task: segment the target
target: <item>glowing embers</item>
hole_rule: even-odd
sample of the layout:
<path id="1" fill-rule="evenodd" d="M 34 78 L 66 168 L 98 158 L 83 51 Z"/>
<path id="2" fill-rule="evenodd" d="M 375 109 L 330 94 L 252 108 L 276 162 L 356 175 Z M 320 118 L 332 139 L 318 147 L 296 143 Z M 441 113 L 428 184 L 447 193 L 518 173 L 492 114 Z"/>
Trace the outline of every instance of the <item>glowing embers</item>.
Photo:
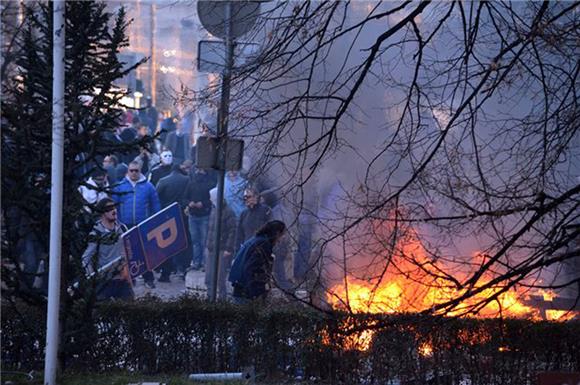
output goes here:
<path id="1" fill-rule="evenodd" d="M 431 343 L 429 342 L 424 342 L 419 345 L 418 352 L 422 357 L 429 358 L 433 356 L 433 347 Z"/>
<path id="2" fill-rule="evenodd" d="M 368 351 L 373 341 L 375 332 L 372 328 L 376 325 L 376 321 L 362 319 L 351 316 L 349 316 L 337 324 L 332 333 L 328 329 L 322 330 L 322 343 L 327 346 L 347 351 L 351 350 L 362 351 Z"/>

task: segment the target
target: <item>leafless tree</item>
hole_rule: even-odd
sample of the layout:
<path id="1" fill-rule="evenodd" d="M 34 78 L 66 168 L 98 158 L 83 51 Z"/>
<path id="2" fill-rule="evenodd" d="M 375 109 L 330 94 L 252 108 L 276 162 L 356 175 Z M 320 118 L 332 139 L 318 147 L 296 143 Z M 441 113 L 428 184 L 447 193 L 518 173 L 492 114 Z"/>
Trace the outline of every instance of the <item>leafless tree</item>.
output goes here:
<path id="1" fill-rule="evenodd" d="M 298 211 L 312 211 L 319 220 L 318 244 L 311 265 L 316 272 L 313 279 L 332 292 L 332 286 L 350 276 L 367 281 L 376 289 L 398 276 L 423 286 L 424 292 L 404 308 L 437 313 L 476 313 L 513 290 L 562 289 L 579 286 L 580 183 L 578 86 L 580 42 L 578 2 L 429 2 L 306 2 L 263 3 L 260 22 L 243 40 L 261 43 L 260 55 L 251 64 L 237 70 L 233 80 L 230 134 L 245 139 L 249 153 L 254 154 L 253 175 L 272 173 L 281 192 L 291 199 Z M 216 99 L 216 83 L 194 95 L 197 104 Z M 425 298 L 432 288 L 447 293 L 427 306 Z M 304 205 L 305 197 L 317 196 L 318 205 Z M 579 298 L 577 289 L 564 295 Z M 566 265 L 567 274 L 557 272 Z"/>

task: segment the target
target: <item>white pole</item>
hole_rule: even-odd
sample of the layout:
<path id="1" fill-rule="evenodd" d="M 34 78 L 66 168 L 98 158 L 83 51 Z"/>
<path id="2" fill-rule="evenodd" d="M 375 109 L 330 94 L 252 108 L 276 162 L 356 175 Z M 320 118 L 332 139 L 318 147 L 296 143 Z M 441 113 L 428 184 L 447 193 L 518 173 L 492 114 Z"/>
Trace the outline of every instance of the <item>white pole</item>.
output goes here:
<path id="1" fill-rule="evenodd" d="M 61 273 L 61 244 L 62 222 L 64 138 L 64 112 L 65 68 L 64 58 L 65 54 L 65 0 L 53 0 L 53 86 L 52 139 L 51 190 L 50 242 L 49 261 L 49 276 L 45 362 L 45 368 L 44 385 L 56 385 L 56 377 L 58 364 L 59 320 Z"/>

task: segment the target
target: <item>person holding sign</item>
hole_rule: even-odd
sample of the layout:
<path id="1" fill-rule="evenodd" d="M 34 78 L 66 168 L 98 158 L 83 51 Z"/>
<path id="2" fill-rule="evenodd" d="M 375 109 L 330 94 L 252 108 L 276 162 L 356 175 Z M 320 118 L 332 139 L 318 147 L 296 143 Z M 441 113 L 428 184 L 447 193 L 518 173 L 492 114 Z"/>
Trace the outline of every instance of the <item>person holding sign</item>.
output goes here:
<path id="1" fill-rule="evenodd" d="M 132 299 L 134 295 L 126 266 L 126 261 L 123 255 L 123 244 L 120 238 L 123 233 L 127 231 L 127 226 L 117 220 L 117 209 L 113 200 L 107 197 L 100 200 L 97 204 L 95 209 L 100 216 L 89 235 L 89 244 L 82 257 L 83 266 L 89 276 L 98 275 L 104 282 L 97 285 L 97 299 L 101 300 L 112 299 Z"/>

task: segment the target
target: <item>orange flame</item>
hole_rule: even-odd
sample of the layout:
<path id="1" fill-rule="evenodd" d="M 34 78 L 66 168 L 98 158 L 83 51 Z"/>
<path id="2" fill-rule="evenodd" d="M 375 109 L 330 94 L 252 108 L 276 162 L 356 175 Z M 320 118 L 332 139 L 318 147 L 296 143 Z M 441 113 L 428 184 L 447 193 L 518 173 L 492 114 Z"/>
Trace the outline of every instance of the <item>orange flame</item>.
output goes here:
<path id="1" fill-rule="evenodd" d="M 433 347 L 430 343 L 426 342 L 425 342 L 421 344 L 418 349 L 419 354 L 424 357 L 429 357 L 433 356 Z"/>
<path id="2" fill-rule="evenodd" d="M 379 278 L 364 280 L 348 275 L 339 283 L 331 287 L 327 295 L 327 301 L 333 308 L 345 310 L 355 313 L 391 313 L 427 311 L 465 295 L 466 300 L 433 313 L 448 316 L 462 316 L 486 318 L 501 316 L 524 318 L 536 320 L 543 319 L 563 321 L 574 318 L 575 313 L 556 310 L 546 310 L 543 318 L 539 310 L 525 304 L 528 293 L 499 285 L 490 285 L 494 276 L 484 274 L 470 292 L 459 284 L 469 276 L 467 271 L 455 271 L 454 281 L 443 277 L 435 278 L 417 266 L 423 264 L 428 267 L 434 267 L 435 263 L 428 258 L 425 250 L 415 233 L 411 231 L 411 235 L 400 241 L 395 254 L 390 257 L 390 269 Z M 348 335 L 348 345 L 359 350 L 369 349 L 374 332 L 365 331 Z M 423 343 L 417 350 L 421 356 L 428 357 L 433 354 L 433 347 L 428 343 Z M 473 266 L 481 266 L 488 257 L 478 253 L 472 260 Z M 546 291 L 541 292 L 545 301 L 552 301 L 557 293 Z M 474 340 L 476 344 L 485 340 L 486 336 L 470 336 L 469 340 Z M 349 325 L 345 324 L 343 328 L 348 329 Z"/>

